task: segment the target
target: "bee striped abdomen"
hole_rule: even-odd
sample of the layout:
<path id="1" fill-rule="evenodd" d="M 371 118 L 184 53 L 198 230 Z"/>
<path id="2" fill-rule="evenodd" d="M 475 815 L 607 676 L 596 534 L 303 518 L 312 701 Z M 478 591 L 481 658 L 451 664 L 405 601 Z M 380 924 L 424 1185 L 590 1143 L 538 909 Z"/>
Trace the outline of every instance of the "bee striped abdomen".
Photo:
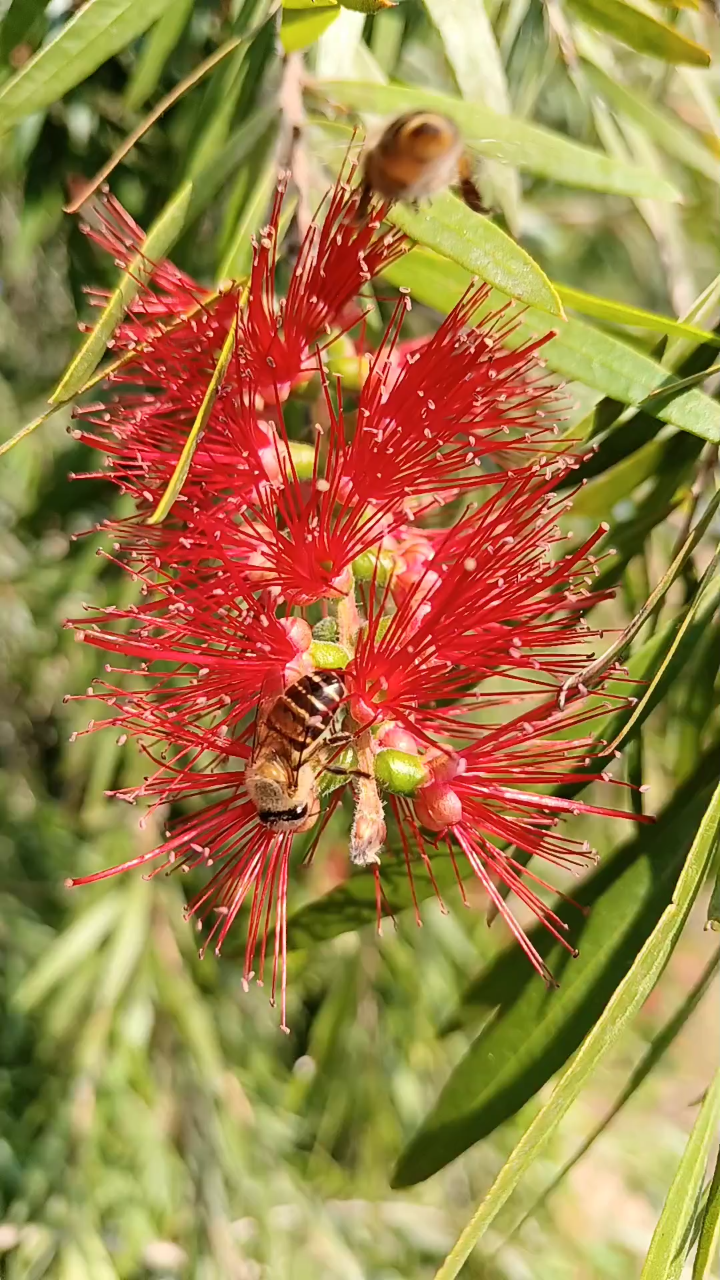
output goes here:
<path id="1" fill-rule="evenodd" d="M 264 725 L 265 733 L 280 738 L 286 745 L 292 763 L 296 768 L 309 759 L 320 747 L 332 729 L 337 712 L 345 695 L 345 687 L 337 672 L 315 672 L 305 676 L 289 686 L 270 708 Z"/>

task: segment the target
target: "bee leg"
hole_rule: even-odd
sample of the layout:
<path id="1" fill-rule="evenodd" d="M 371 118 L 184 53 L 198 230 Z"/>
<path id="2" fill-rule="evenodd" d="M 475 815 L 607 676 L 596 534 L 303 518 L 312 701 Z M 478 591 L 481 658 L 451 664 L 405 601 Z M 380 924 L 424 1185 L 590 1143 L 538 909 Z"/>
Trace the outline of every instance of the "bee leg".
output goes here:
<path id="1" fill-rule="evenodd" d="M 368 779 L 372 776 L 364 771 L 355 769 L 351 770 L 342 769 L 342 768 L 327 767 L 323 771 L 337 776 L 341 776 L 347 778 L 361 778 Z"/>

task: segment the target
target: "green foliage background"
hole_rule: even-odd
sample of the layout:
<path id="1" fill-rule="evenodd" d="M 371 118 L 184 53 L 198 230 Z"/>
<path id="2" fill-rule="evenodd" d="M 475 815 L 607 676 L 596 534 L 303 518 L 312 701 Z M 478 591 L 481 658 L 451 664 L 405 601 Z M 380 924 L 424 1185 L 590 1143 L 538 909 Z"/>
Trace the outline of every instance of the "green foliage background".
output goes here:
<path id="1" fill-rule="evenodd" d="M 6 1280 L 130 1280 L 182 1276 L 208 1280 L 346 1280 L 470 1276 L 487 1280 L 711 1276 L 720 1214 L 720 1179 L 711 1175 L 720 1105 L 716 1068 L 715 945 L 703 926 L 717 852 L 720 733 L 717 520 L 711 504 L 717 470 L 720 307 L 720 33 L 713 8 L 605 0 L 410 0 L 388 9 L 371 0 L 293 0 L 281 12 L 253 0 L 91 0 L 87 3 L 0 2 L 0 441 L 32 422 L 35 428 L 0 459 L 0 1105 L 0 1268 Z M 291 936 L 291 1037 L 281 1036 L 263 990 L 242 991 L 236 951 L 199 962 L 179 880 L 126 878 L 68 894 L 62 882 L 150 847 L 155 832 L 103 793 L 143 772 L 137 755 L 108 736 L 68 738 L 86 723 L 88 708 L 61 699 L 91 686 L 98 660 L 61 627 L 85 602 L 114 603 L 126 586 L 81 533 L 115 502 L 110 485 L 66 478 L 89 464 L 67 429 L 70 405 L 101 359 L 123 297 L 78 350 L 77 320 L 89 320 L 84 285 L 117 286 L 117 271 L 91 247 L 62 206 L 186 76 L 198 81 L 162 113 L 111 174 L 111 189 L 151 235 L 150 244 L 207 283 L 247 272 L 250 234 L 263 226 L 287 125 L 288 86 L 305 83 L 302 137 L 312 198 L 341 160 L 353 125 L 433 103 L 460 121 L 492 219 L 470 213 L 450 194 L 393 216 L 419 243 L 376 290 L 412 289 L 418 333 L 452 305 L 473 273 L 525 305 L 520 333 L 557 332 L 545 349 L 549 369 L 567 382 L 572 435 L 597 438 L 570 526 L 577 537 L 603 518 L 610 524 L 602 580 L 619 591 L 599 620 L 617 628 L 645 601 L 704 512 L 707 526 L 634 643 L 628 666 L 637 696 L 658 676 L 612 772 L 651 791 L 626 800 L 660 814 L 657 825 L 630 836 L 626 823 L 582 823 L 602 863 L 573 894 L 592 911 L 572 921 L 582 957 L 558 969 L 561 989 L 550 996 L 480 911 L 441 913 L 420 875 L 424 928 L 410 917 L 404 869 L 387 880 L 399 927 L 377 940 L 366 879 L 342 880 L 343 840 L 322 865 L 296 878 Z M 584 1139 L 590 1153 L 565 1177 L 562 1166 Z M 622 1113 L 605 1135 L 597 1132 L 612 1101 Z M 603 726 L 610 739 L 628 714 Z"/>

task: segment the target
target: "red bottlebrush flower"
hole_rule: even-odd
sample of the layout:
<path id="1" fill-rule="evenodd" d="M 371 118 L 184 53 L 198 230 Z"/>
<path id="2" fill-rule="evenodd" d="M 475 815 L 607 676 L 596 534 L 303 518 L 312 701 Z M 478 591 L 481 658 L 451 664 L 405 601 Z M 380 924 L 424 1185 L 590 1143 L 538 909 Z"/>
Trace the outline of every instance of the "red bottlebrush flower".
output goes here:
<path id="1" fill-rule="evenodd" d="M 168 482 L 205 397 L 232 323 L 238 324 L 234 352 L 193 459 L 192 472 L 180 500 L 216 502 L 225 495 L 253 496 L 264 483 L 278 483 L 281 451 L 270 415 L 263 411 L 263 400 L 283 399 L 292 383 L 309 376 L 317 366 L 316 346 L 343 322 L 347 306 L 364 283 L 403 253 L 406 241 L 399 231 L 378 233 L 380 209 L 358 226 L 354 219 L 359 194 L 338 181 L 322 222 L 309 228 L 293 270 L 286 298 L 277 298 L 275 280 L 278 224 L 285 187 L 285 180 L 279 184 L 270 222 L 257 244 L 246 305 L 240 283 L 213 295 L 167 261 L 154 266 L 149 283 L 142 288 L 110 345 L 126 359 L 107 381 L 120 392 L 114 400 L 78 411 L 82 424 L 76 432 L 78 438 L 106 453 L 110 478 L 133 497 L 140 511 L 157 503 Z M 100 227 L 86 230 L 125 270 L 142 251 L 143 233 L 114 199 L 104 198 Z M 102 305 L 109 295 L 95 292 L 93 300 Z"/>
<path id="2" fill-rule="evenodd" d="M 341 176 L 331 195 L 322 222 L 313 222 L 304 236 L 284 301 L 278 303 L 275 291 L 276 252 L 279 220 L 287 180 L 280 181 L 270 221 L 255 247 L 247 306 L 240 322 L 240 340 L 244 361 L 253 370 L 261 396 L 270 400 L 283 400 L 294 382 L 316 370 L 318 360 L 310 354 L 314 346 L 342 323 L 347 309 L 365 284 L 404 253 L 408 244 L 403 234 L 394 230 L 377 234 L 386 205 L 374 207 L 365 218 L 357 219 L 360 191 L 346 187 Z"/>
<path id="3" fill-rule="evenodd" d="M 353 789 L 355 816 L 349 838 L 350 860 L 378 875 L 386 827 L 380 790 L 388 791 L 410 876 L 415 855 L 430 869 L 438 842 L 464 857 L 540 971 L 546 973 L 498 891 L 502 881 L 561 937 L 561 921 L 527 886 L 511 849 L 573 864 L 588 852 L 556 835 L 555 823 L 566 812 L 607 812 L 527 789 L 576 781 L 589 753 L 578 701 L 561 714 L 548 698 L 589 657 L 583 613 L 591 604 L 597 534 L 564 554 L 557 522 L 568 503 L 553 494 L 554 481 L 576 463 L 554 443 L 553 404 L 534 345 L 510 353 L 501 346 L 513 324 L 504 311 L 471 323 L 486 290 L 473 288 L 421 348 L 403 349 L 399 327 L 408 302 L 401 300 L 354 408 L 327 384 L 310 466 L 300 469 L 280 403 L 297 378 L 322 365 L 315 347 L 341 321 L 363 281 L 402 251 L 401 238 L 378 232 L 377 217 L 359 218 L 356 193 L 337 185 L 322 223 L 307 232 L 284 303 L 275 297 L 275 251 L 280 194 L 256 252 L 247 301 L 237 286 L 212 299 L 166 263 L 159 266 L 118 335 L 118 347 L 133 354 L 117 377 L 118 401 L 85 414 L 96 426 L 82 436 L 110 455 L 110 474 L 136 501 L 137 515 L 113 528 L 118 558 L 139 582 L 139 604 L 95 610 L 78 626 L 80 639 L 129 661 L 124 671 L 110 666 L 89 695 L 107 718 L 92 724 L 135 737 L 153 770 L 141 785 L 120 793 L 126 800 L 148 799 L 154 807 L 194 802 L 192 812 L 176 814 L 161 846 L 122 866 L 214 868 L 208 883 L 189 905 L 218 949 L 242 907 L 250 907 L 244 978 L 262 973 L 272 937 L 272 996 L 280 983 L 285 1026 L 285 931 L 292 836 L 314 827 L 314 848 L 345 786 Z M 161 496 L 235 324 L 235 346 L 180 499 L 167 523 L 149 530 L 141 522 Z M 100 236 L 123 262 L 137 250 L 139 233 L 116 209 Z M 481 719 L 486 707 L 502 708 L 509 723 L 488 728 Z M 452 495 L 462 497 L 462 512 L 441 526 Z M 573 742 L 552 740 L 569 725 L 579 729 Z"/>
<path id="4" fill-rule="evenodd" d="M 553 700 L 539 706 L 508 723 L 479 732 L 470 746 L 456 753 L 428 753 L 428 782 L 418 790 L 413 801 L 392 797 L 391 805 L 400 830 L 409 879 L 413 886 L 410 838 L 433 875 L 430 850 L 446 846 L 464 902 L 468 904 L 456 857 L 459 852 L 537 971 L 549 984 L 555 984 L 552 975 L 513 914 L 500 886 L 512 892 L 572 954 L 576 954 L 566 935 L 567 926 L 530 886 L 551 890 L 551 885 L 526 867 L 513 850 L 576 873 L 597 857 L 586 841 L 571 840 L 556 833 L 558 822 L 566 815 L 620 816 L 617 811 L 557 795 L 532 792 L 530 786 L 565 788 L 599 779 L 609 781 L 607 774 L 587 774 L 598 746 L 589 735 L 558 740 L 558 733 L 585 725 L 605 709 L 596 707 L 590 712 L 581 706 L 561 713 Z M 442 905 L 442 897 L 433 879 L 436 894 Z"/>
<path id="5" fill-rule="evenodd" d="M 479 508 L 431 541 L 412 550 L 418 560 L 412 573 L 403 565 L 397 587 L 392 580 L 382 591 L 372 584 L 367 603 L 368 624 L 361 634 L 347 674 L 354 714 L 365 723 L 377 716 L 389 716 L 422 735 L 443 732 L 465 737 L 476 732 L 469 716 L 496 701 L 482 690 L 482 681 L 495 674 L 513 677 L 514 693 L 501 695 L 502 704 L 532 694 L 546 694 L 549 681 L 560 681 L 588 660 L 579 647 L 591 637 L 581 614 L 600 597 L 591 595 L 588 585 L 597 569 L 591 552 L 603 529 L 560 559 L 551 555 L 562 539 L 555 522 L 566 504 L 529 477 L 521 481 L 508 481 Z M 388 594 L 394 594 L 398 607 L 389 619 L 386 614 Z M 451 700 L 452 708 L 437 709 L 438 702 Z"/>

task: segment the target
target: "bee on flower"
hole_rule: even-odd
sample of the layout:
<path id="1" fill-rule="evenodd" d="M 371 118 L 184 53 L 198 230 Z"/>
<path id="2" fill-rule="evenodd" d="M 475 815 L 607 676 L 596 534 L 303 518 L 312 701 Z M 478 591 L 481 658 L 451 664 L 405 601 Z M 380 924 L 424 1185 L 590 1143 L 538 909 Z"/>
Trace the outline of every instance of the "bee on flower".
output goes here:
<path id="1" fill-rule="evenodd" d="M 401 329 L 411 302 L 401 294 L 357 393 L 345 394 L 328 376 L 324 357 L 328 336 L 344 330 L 362 286 L 405 251 L 403 238 L 381 227 L 383 207 L 373 202 L 358 218 L 359 191 L 339 182 L 304 240 L 284 298 L 277 297 L 276 266 L 282 181 L 269 224 L 258 240 L 247 296 L 236 285 L 212 296 L 167 263 L 157 266 L 115 339 L 127 359 L 110 383 L 113 399 L 81 413 L 79 436 L 107 456 L 106 473 L 134 504 L 135 516 L 109 525 L 115 559 L 138 581 L 138 602 L 95 611 L 72 623 L 82 641 L 126 661 L 125 672 L 142 676 L 131 691 L 115 669 L 88 694 L 105 712 L 92 725 L 135 737 L 154 769 L 123 798 L 175 809 L 164 841 L 124 865 L 70 881 L 84 884 L 131 867 L 204 869 L 208 878 L 188 907 L 218 953 L 242 910 L 247 908 L 244 980 L 263 979 L 267 961 L 286 1027 L 286 951 L 293 843 L 302 834 L 308 859 L 321 854 L 326 824 L 349 798 L 348 866 L 374 877 L 379 920 L 384 908 L 381 872 L 389 859 L 403 859 L 412 887 L 414 868 L 450 856 L 460 888 L 474 875 L 544 978 L 551 977 L 512 913 L 503 885 L 570 947 L 562 921 L 531 886 L 548 887 L 523 865 L 532 856 L 575 867 L 591 852 L 556 831 L 563 814 L 610 812 L 546 793 L 586 772 L 593 752 L 581 698 L 558 710 L 557 690 L 588 658 L 587 608 L 602 596 L 592 591 L 600 529 L 581 546 L 567 546 L 558 523 L 568 504 L 554 485 L 577 461 L 557 448 L 555 394 L 546 383 L 536 341 L 510 350 L 503 345 L 516 323 L 509 309 L 489 313 L 485 287 L 471 287 L 431 336 L 404 344 Z M 167 522 L 148 525 L 216 370 L 218 348 L 231 340 L 231 358 L 184 485 Z M 290 432 L 285 405 L 310 372 L 320 381 L 310 445 Z M 136 252 L 141 233 L 113 201 L 98 240 L 122 261 Z"/>

